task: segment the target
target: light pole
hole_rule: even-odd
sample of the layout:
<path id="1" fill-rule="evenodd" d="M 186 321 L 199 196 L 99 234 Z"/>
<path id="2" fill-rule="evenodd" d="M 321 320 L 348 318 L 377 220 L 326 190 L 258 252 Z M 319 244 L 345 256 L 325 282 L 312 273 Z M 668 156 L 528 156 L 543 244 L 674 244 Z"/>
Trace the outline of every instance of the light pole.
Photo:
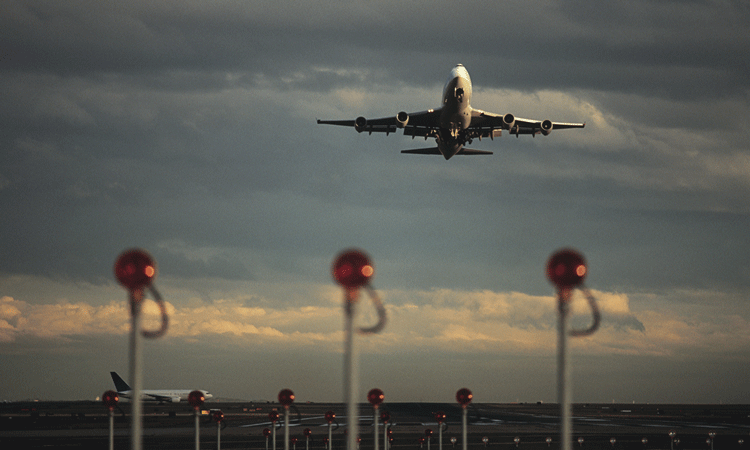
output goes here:
<path id="1" fill-rule="evenodd" d="M 356 348 L 354 344 L 354 329 L 353 322 L 355 314 L 355 306 L 358 300 L 360 288 L 364 288 L 370 296 L 378 312 L 379 320 L 375 326 L 368 328 L 359 328 L 359 332 L 364 334 L 377 333 L 385 326 L 386 318 L 386 311 L 381 301 L 369 283 L 371 278 L 374 274 L 374 268 L 368 256 L 358 250 L 347 250 L 338 255 L 334 262 L 332 270 L 334 280 L 343 287 L 345 292 L 344 307 L 345 315 L 344 332 L 345 336 L 344 351 L 344 396 L 347 406 L 347 450 L 355 450 L 358 446 L 357 442 L 358 434 L 358 413 L 356 399 L 358 371 L 357 367 Z"/>
<path id="2" fill-rule="evenodd" d="M 670 449 L 673 450 L 674 450 L 675 439 L 676 433 L 674 430 L 670 430 L 668 433 L 668 434 L 670 438 Z"/>
<path id="3" fill-rule="evenodd" d="M 292 390 L 288 389 L 282 389 L 278 395 L 278 399 L 279 403 L 283 406 L 284 410 L 284 450 L 289 450 L 289 407 L 294 402 L 295 396 Z"/>
<path id="4" fill-rule="evenodd" d="M 379 450 L 379 423 L 378 410 L 379 406 L 384 400 L 384 395 L 383 391 L 377 388 L 373 388 L 368 392 L 367 397 L 373 408 L 374 446 L 374 450 Z M 384 443 L 384 445 L 388 445 Z"/>
<path id="5" fill-rule="evenodd" d="M 309 442 L 312 432 L 310 428 L 305 428 L 303 431 L 303 435 L 305 436 L 306 440 L 306 444 L 305 449 L 308 450 L 309 450 Z"/>
<path id="6" fill-rule="evenodd" d="M 265 450 L 269 450 L 269 439 L 271 435 L 271 429 L 267 428 L 264 428 L 262 432 L 262 433 L 265 438 Z"/>
<path id="7" fill-rule="evenodd" d="M 188 398 L 188 403 L 193 407 L 194 415 L 194 422 L 195 434 L 194 438 L 195 444 L 195 449 L 198 450 L 200 449 L 200 425 L 199 420 L 200 414 L 200 410 L 205 400 L 204 393 L 198 390 L 194 390 L 189 393 Z"/>
<path id="8" fill-rule="evenodd" d="M 332 424 L 335 419 L 336 415 L 333 411 L 327 411 L 325 414 L 325 420 L 327 421 L 328 425 L 328 450 L 332 450 Z"/>
<path id="9" fill-rule="evenodd" d="M 279 418 L 279 413 L 274 410 L 268 413 L 268 415 L 272 425 L 271 430 L 272 450 L 276 450 L 276 425 Z"/>
<path id="10" fill-rule="evenodd" d="M 114 410 L 119 400 L 119 396 L 116 391 L 108 390 L 103 394 L 102 399 L 104 405 L 108 408 L 109 422 L 109 450 L 114 450 Z"/>
<path id="11" fill-rule="evenodd" d="M 217 424 L 217 450 L 221 450 L 221 424 L 224 418 L 224 415 L 222 411 L 218 410 L 213 413 L 213 419 Z"/>
<path id="12" fill-rule="evenodd" d="M 570 330 L 569 321 L 570 307 L 573 289 L 582 285 L 587 272 L 586 264 L 582 256 L 574 250 L 564 249 L 553 254 L 547 262 L 546 271 L 548 279 L 557 287 L 558 299 L 558 353 L 557 357 L 558 375 L 558 401 L 560 405 L 561 437 L 561 450 L 571 450 L 572 442 L 572 422 L 571 409 L 572 393 L 570 377 L 571 372 L 568 355 L 567 336 L 586 336 L 591 334 L 599 327 L 600 314 L 595 301 L 587 289 L 581 288 L 589 303 L 593 316 L 593 324 L 587 330 Z"/>
<path id="13" fill-rule="evenodd" d="M 434 416 L 438 425 L 438 435 L 439 443 L 438 450 L 442 450 L 443 434 L 443 424 L 446 419 L 446 415 L 443 411 L 439 411 L 434 414 Z"/>
<path id="14" fill-rule="evenodd" d="M 468 406 L 471 402 L 473 398 L 472 392 L 467 388 L 462 388 L 457 391 L 456 396 L 457 402 L 461 405 L 462 409 L 462 450 L 468 450 L 468 435 L 467 437 L 468 429 Z"/>
<path id="15" fill-rule="evenodd" d="M 129 297 L 131 321 L 130 340 L 130 380 L 132 384 L 131 397 L 131 450 L 141 450 L 142 444 L 142 337 L 155 338 L 162 336 L 167 330 L 168 318 L 163 300 L 152 284 L 157 272 L 155 262 L 149 253 L 140 249 L 130 249 L 120 254 L 115 262 L 114 271 L 117 281 L 129 291 Z M 155 331 L 142 330 L 142 304 L 145 297 L 144 293 L 148 287 L 161 312 L 161 327 Z"/>
<path id="16" fill-rule="evenodd" d="M 384 439 L 383 450 L 388 450 L 390 445 L 389 432 L 390 430 L 388 429 L 391 416 L 388 411 L 383 411 L 380 415 L 381 420 L 383 421 L 384 427 Z"/>

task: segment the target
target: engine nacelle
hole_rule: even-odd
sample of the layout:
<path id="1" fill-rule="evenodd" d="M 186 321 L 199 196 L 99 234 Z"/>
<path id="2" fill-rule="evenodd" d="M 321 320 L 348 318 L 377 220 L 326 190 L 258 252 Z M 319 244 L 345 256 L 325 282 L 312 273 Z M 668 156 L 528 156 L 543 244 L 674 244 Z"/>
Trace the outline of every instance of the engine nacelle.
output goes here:
<path id="1" fill-rule="evenodd" d="M 179 403 L 180 401 L 180 397 L 172 397 L 171 400 L 172 403 Z"/>
<path id="2" fill-rule="evenodd" d="M 545 136 L 549 135 L 553 128 L 553 122 L 547 119 L 542 121 L 540 130 L 543 135 Z"/>
<path id="3" fill-rule="evenodd" d="M 396 115 L 396 124 L 398 128 L 403 128 L 407 125 L 409 120 L 409 116 L 406 112 L 402 111 Z"/>
<path id="4" fill-rule="evenodd" d="M 504 129 L 509 130 L 514 126 L 515 122 L 515 118 L 512 114 L 508 113 L 503 116 L 502 121 L 503 119 L 503 127 Z"/>
<path id="5" fill-rule="evenodd" d="M 367 122 L 366 118 L 361 116 L 355 119 L 355 123 L 354 127 L 356 131 L 360 133 L 366 130 Z"/>

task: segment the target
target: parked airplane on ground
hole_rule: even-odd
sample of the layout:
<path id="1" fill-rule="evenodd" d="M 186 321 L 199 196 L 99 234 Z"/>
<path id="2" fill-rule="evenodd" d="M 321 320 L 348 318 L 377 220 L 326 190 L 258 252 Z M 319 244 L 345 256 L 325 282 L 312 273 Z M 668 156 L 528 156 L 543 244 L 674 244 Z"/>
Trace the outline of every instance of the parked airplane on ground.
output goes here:
<path id="1" fill-rule="evenodd" d="M 361 116 L 354 120 L 317 120 L 317 124 L 327 124 L 354 127 L 356 131 L 395 133 L 399 127 L 404 129 L 404 134 L 413 137 L 435 137 L 437 147 L 404 150 L 400 153 L 442 155 L 447 160 L 456 155 L 492 154 L 492 152 L 465 148 L 464 145 L 471 144 L 473 139 L 493 138 L 501 135 L 503 129 L 514 135 L 529 134 L 533 136 L 537 134 L 547 135 L 554 129 L 583 128 L 586 124 L 553 122 L 549 120 L 534 120 L 518 118 L 509 113 L 501 115 L 474 109 L 470 106 L 472 91 L 472 82 L 464 65 L 458 64 L 451 71 L 443 92 L 442 107 L 425 111 L 408 114 L 404 111 L 399 112 L 396 116 L 369 120 Z"/>
<path id="2" fill-rule="evenodd" d="M 187 400 L 188 396 L 192 390 L 142 390 L 142 400 L 151 400 L 163 402 L 172 402 L 176 403 L 182 400 Z M 127 398 L 131 398 L 132 388 L 115 372 L 110 372 L 111 376 L 119 396 Z M 208 391 L 200 390 L 206 399 L 214 397 Z"/>

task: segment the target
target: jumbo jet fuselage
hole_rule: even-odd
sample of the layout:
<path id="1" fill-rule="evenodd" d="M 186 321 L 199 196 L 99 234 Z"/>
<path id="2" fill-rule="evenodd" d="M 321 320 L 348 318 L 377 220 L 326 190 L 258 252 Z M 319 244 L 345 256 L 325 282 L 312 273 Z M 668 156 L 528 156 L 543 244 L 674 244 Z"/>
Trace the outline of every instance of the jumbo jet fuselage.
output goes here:
<path id="1" fill-rule="evenodd" d="M 446 159 L 450 159 L 462 149 L 466 140 L 461 134 L 471 125 L 472 109 L 470 105 L 472 93 L 472 83 L 468 72 L 464 66 L 459 64 L 452 69 L 443 90 L 442 107 L 440 118 L 440 128 L 437 138 L 438 149 Z"/>

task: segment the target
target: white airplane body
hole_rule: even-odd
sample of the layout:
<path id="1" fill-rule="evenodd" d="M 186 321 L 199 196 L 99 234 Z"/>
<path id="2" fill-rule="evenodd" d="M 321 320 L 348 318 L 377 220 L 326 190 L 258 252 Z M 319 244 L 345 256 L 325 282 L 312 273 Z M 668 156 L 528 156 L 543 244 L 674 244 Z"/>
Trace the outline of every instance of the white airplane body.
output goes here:
<path id="1" fill-rule="evenodd" d="M 174 389 L 169 390 L 141 390 L 141 400 L 148 400 L 164 402 L 171 402 L 176 403 L 183 400 L 187 400 L 189 395 L 192 390 Z M 132 388 L 115 372 L 110 372 L 117 391 L 118 395 L 125 398 L 132 398 Z M 198 390 L 203 393 L 205 398 L 208 399 L 214 397 L 208 391 L 204 390 Z"/>
<path id="2" fill-rule="evenodd" d="M 413 137 L 435 138 L 437 147 L 403 150 L 401 153 L 441 155 L 447 160 L 456 155 L 469 155 L 492 154 L 492 152 L 465 148 L 466 143 L 471 144 L 473 139 L 492 138 L 501 136 L 503 129 L 514 135 L 529 134 L 533 136 L 537 134 L 548 135 L 554 129 L 583 128 L 586 123 L 567 123 L 517 118 L 512 114 L 495 114 L 471 108 L 472 84 L 467 69 L 460 63 L 451 70 L 443 91 L 441 108 L 408 114 L 403 111 L 392 117 L 368 120 L 361 116 L 354 120 L 317 120 L 317 124 L 327 124 L 354 127 L 357 132 L 377 132 L 394 133 L 400 128 L 404 129 L 404 134 Z"/>

